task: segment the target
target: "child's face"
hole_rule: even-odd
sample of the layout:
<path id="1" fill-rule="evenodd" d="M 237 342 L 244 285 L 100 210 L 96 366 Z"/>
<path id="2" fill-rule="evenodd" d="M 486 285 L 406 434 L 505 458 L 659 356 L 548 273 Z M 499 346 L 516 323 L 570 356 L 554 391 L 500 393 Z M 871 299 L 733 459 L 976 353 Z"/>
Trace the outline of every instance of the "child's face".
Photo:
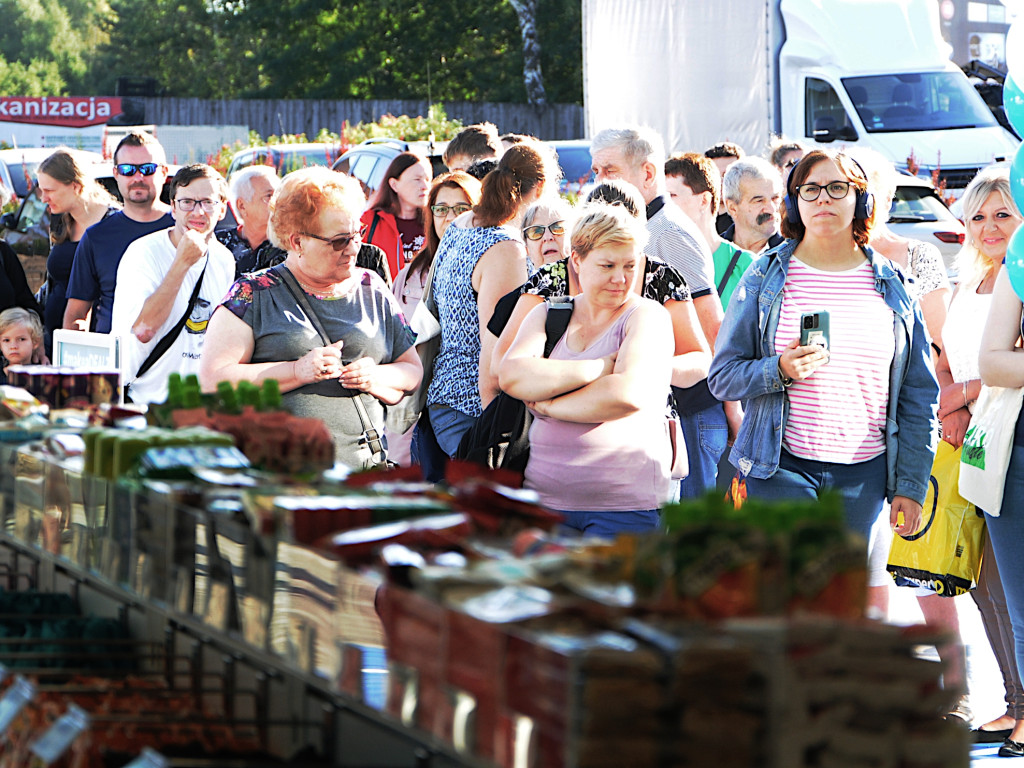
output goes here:
<path id="1" fill-rule="evenodd" d="M 29 328 L 22 324 L 15 324 L 0 332 L 0 352 L 9 364 L 21 364 L 29 362 L 33 353 L 34 345 Z"/>

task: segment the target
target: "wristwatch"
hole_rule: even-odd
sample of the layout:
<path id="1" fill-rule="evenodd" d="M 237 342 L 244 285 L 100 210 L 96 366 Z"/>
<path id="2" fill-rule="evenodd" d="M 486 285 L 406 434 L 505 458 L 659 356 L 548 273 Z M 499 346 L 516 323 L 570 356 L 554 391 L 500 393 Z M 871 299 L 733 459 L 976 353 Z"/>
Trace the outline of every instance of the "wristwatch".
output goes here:
<path id="1" fill-rule="evenodd" d="M 791 378 L 786 376 L 783 372 L 781 366 L 781 357 L 778 364 L 778 374 L 781 381 L 784 387 L 792 385 L 793 381 Z"/>

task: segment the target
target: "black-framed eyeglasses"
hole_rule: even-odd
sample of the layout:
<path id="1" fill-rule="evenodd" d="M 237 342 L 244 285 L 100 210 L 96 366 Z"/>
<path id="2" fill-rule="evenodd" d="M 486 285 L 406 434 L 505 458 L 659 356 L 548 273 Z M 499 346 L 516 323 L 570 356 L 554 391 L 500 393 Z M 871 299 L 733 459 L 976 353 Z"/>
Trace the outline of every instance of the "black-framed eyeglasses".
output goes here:
<path id="1" fill-rule="evenodd" d="M 852 183 L 850 181 L 831 181 L 827 185 L 809 184 L 805 184 L 797 186 L 797 191 L 800 198 L 807 202 L 812 202 L 817 200 L 820 196 L 822 190 L 824 189 L 830 198 L 836 200 L 842 199 L 847 196 Z"/>
<path id="2" fill-rule="evenodd" d="M 564 220 L 558 220 L 546 226 L 542 225 L 536 225 L 524 228 L 523 233 L 526 238 L 530 240 L 535 241 L 542 239 L 546 230 L 551 232 L 552 236 L 559 236 L 563 235 L 565 231 L 564 224 Z"/>
<path id="3" fill-rule="evenodd" d="M 446 218 L 450 212 L 457 216 L 469 211 L 472 207 L 467 203 L 461 203 L 452 205 L 442 204 L 437 204 L 430 206 L 431 211 L 434 216 L 438 218 Z"/>
<path id="4" fill-rule="evenodd" d="M 339 252 L 348 247 L 350 243 L 355 243 L 358 247 L 362 242 L 362 233 L 358 232 L 343 235 L 333 238 L 327 238 L 312 233 L 302 232 L 302 235 L 316 239 L 329 244 L 334 251 Z"/>
<path id="5" fill-rule="evenodd" d="M 208 199 L 200 199 L 180 198 L 173 201 L 179 210 L 187 213 L 194 211 L 197 206 L 202 208 L 202 210 L 208 214 L 212 213 L 221 205 L 221 201 Z"/>
<path id="6" fill-rule="evenodd" d="M 160 166 L 156 163 L 144 163 L 140 164 L 124 163 L 119 163 L 114 166 L 116 173 L 121 176 L 130 177 L 140 172 L 143 176 L 150 176 L 154 175 Z"/>

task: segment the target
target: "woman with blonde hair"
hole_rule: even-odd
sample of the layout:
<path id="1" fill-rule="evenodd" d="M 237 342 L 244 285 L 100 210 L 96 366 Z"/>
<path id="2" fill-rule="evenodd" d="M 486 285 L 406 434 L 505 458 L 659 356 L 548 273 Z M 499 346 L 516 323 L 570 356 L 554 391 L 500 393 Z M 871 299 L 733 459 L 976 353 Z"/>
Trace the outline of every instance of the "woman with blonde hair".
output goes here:
<path id="1" fill-rule="evenodd" d="M 979 360 L 986 334 L 986 323 L 992 311 L 1001 265 L 1006 255 L 1010 238 L 1023 221 L 1013 199 L 1008 168 L 991 167 L 981 171 L 969 184 L 962 198 L 965 226 L 965 244 L 956 257 L 961 281 L 953 294 L 943 332 L 943 345 L 937 368 L 940 390 L 939 416 L 942 422 L 942 439 L 956 447 L 961 446 L 971 422 L 973 406 L 981 391 L 982 373 Z M 994 537 L 986 536 L 982 569 L 977 587 L 971 594 L 981 613 L 983 625 L 1003 678 L 1006 706 L 1004 714 L 978 727 L 978 741 L 998 741 L 1011 736 L 1011 729 L 1017 728 L 1017 740 L 1024 736 L 1024 691 L 1014 654 L 1014 634 L 1001 572 L 1003 568 L 993 550 Z"/>
<path id="2" fill-rule="evenodd" d="M 653 530 L 659 525 L 659 508 L 670 496 L 671 443 L 666 415 L 675 344 L 671 316 L 663 306 L 634 292 L 647 234 L 646 226 L 620 206 L 588 205 L 572 229 L 570 257 L 582 291 L 572 299 L 573 312 L 566 332 L 545 359 L 547 305 L 537 306 L 527 315 L 499 368 L 500 389 L 528 404 L 535 417 L 530 429 L 530 454 L 525 473 L 525 486 L 539 491 L 542 504 L 565 515 L 567 527 L 585 534 L 611 537 L 619 532 Z"/>
<path id="3" fill-rule="evenodd" d="M 51 248 L 47 261 L 48 290 L 43 312 L 46 346 L 52 344 L 52 331 L 61 328 L 67 300 L 65 295 L 78 242 L 87 228 L 120 209 L 115 199 L 97 182 L 87 174 L 82 164 L 71 150 L 60 148 L 42 161 L 37 170 L 37 188 L 43 203 L 47 205 L 50 215 L 50 232 Z"/>

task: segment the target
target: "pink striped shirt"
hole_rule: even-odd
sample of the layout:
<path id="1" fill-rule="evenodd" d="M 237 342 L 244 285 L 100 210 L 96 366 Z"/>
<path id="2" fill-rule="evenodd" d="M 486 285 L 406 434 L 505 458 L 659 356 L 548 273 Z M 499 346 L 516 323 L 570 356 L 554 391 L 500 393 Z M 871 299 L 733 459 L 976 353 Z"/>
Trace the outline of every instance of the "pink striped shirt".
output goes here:
<path id="1" fill-rule="evenodd" d="M 826 310 L 830 313 L 830 360 L 807 379 L 794 382 L 788 389 L 789 413 L 782 446 L 796 457 L 845 465 L 867 461 L 884 453 L 890 370 L 895 352 L 894 315 L 876 288 L 873 270 L 868 263 L 846 272 L 827 272 L 813 268 L 794 257 L 790 261 L 775 339 L 776 352 L 780 352 L 794 339 L 800 336 L 801 313 Z"/>

